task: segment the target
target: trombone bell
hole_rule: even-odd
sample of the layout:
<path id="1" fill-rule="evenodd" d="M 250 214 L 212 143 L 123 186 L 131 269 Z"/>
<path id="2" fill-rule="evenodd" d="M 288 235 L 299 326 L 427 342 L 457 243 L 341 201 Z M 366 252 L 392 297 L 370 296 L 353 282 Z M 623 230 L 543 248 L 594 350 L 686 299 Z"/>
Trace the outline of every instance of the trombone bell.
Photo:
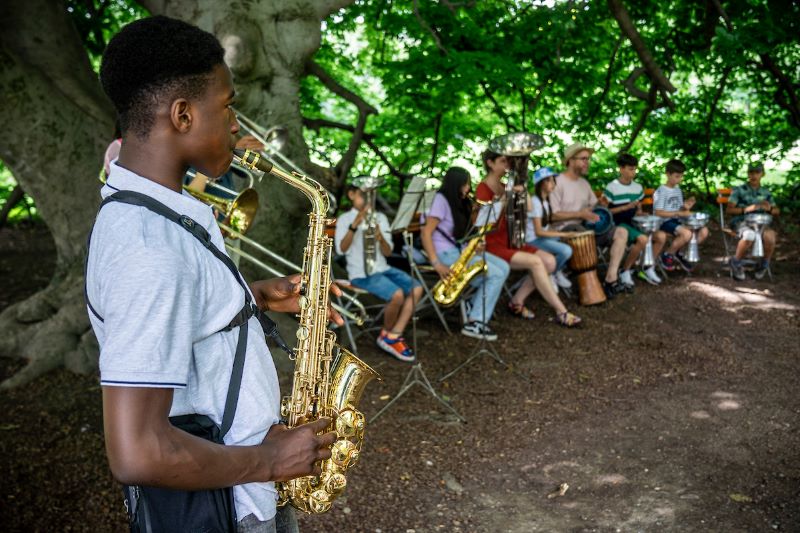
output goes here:
<path id="1" fill-rule="evenodd" d="M 185 187 L 184 188 L 187 192 L 194 197 L 204 203 L 211 206 L 222 218 L 221 222 L 230 227 L 240 234 L 245 234 L 252 224 L 258 209 L 258 194 L 254 189 L 250 188 L 243 191 L 233 199 L 224 199 L 205 192 L 201 192 Z M 230 234 L 223 229 L 223 236 L 231 238 L 236 238 L 235 234 Z"/>

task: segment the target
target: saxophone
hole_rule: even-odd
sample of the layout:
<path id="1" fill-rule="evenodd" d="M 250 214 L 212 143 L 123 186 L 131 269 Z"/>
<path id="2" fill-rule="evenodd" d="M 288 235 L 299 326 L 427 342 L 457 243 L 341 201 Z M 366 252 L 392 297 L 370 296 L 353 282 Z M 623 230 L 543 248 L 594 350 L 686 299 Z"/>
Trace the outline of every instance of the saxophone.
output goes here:
<path id="1" fill-rule="evenodd" d="M 483 242 L 485 233 L 492 228 L 492 223 L 480 228 L 479 235 L 471 239 L 465 247 L 457 261 L 450 266 L 451 276 L 446 279 L 441 279 L 434 285 L 432 292 L 434 299 L 440 306 L 447 307 L 453 305 L 464 290 L 475 276 L 484 273 L 489 269 L 484 260 L 479 260 L 470 265 L 479 244 Z"/>
<path id="2" fill-rule="evenodd" d="M 233 151 L 245 168 L 258 170 L 275 175 L 291 186 L 300 190 L 312 203 L 307 244 L 304 253 L 299 304 L 299 327 L 296 332 L 297 343 L 294 353 L 296 363 L 291 394 L 282 399 L 281 414 L 291 427 L 326 417 L 334 419 L 337 439 L 331 447 L 332 457 L 322 462 L 320 475 L 304 477 L 276 484 L 279 505 L 290 504 L 298 510 L 311 514 L 325 513 L 346 487 L 346 471 L 357 462 L 362 447 L 365 428 L 365 416 L 356 408 L 367 383 L 374 378 L 381 379 L 377 373 L 353 354 L 337 344 L 335 334 L 327 329 L 332 239 L 325 234 L 325 226 L 334 221 L 326 219 L 329 206 L 328 195 L 322 186 L 311 178 L 295 172 L 289 174 L 275 167 L 256 152 L 238 149 Z"/>

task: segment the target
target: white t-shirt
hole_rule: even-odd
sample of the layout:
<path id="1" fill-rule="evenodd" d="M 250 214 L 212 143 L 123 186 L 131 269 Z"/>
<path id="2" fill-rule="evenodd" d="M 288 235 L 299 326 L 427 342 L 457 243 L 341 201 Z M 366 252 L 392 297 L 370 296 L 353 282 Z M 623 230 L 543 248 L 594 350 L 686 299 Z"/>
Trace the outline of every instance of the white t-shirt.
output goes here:
<path id="1" fill-rule="evenodd" d="M 532 198 L 532 207 L 531 211 L 527 213 L 526 232 L 526 240 L 529 242 L 537 238 L 535 231 L 535 226 L 533 222 L 534 218 L 544 219 L 544 206 L 547 206 L 549 211 L 549 202 L 545 199 L 544 204 L 538 196 L 534 195 Z M 543 230 L 547 230 L 549 228 L 549 224 L 541 226 Z"/>
<path id="2" fill-rule="evenodd" d="M 354 234 L 350 246 L 346 252 L 341 251 L 340 244 L 347 234 L 350 226 L 358 215 L 358 210 L 353 209 L 343 214 L 337 219 L 335 237 L 335 246 L 337 254 L 344 254 L 346 258 L 348 276 L 350 280 L 366 277 L 364 266 L 363 235 L 366 224 L 362 221 Z M 377 222 L 382 235 L 387 242 L 391 243 L 392 239 L 390 227 L 387 217 L 382 213 L 376 211 Z M 389 268 L 387 261 L 380 249 L 380 244 L 376 242 L 376 257 L 374 270 L 372 274 L 383 272 Z"/>
<path id="3" fill-rule="evenodd" d="M 228 268 L 187 231 L 175 223 L 142 207 L 114 202 L 100 210 L 92 234 L 87 266 L 87 291 L 89 300 L 104 322 L 89 311 L 90 320 L 100 346 L 101 385 L 106 386 L 171 388 L 175 391 L 169 416 L 201 413 L 221 424 L 239 331 L 219 332 L 242 309 L 245 293 Z M 259 321 L 254 317 L 249 320 L 246 356 L 239 398 L 233 424 L 224 439 L 225 445 L 257 445 L 263 440 L 269 428 L 279 421 L 280 393 L 276 370 Z M 118 190 L 130 190 L 142 193 L 193 219 L 208 231 L 214 245 L 224 252 L 224 242 L 210 207 L 184 193 L 180 194 L 118 166 L 114 160 L 111 165 L 111 175 L 100 193 L 104 198 Z M 276 492 L 273 483 L 252 483 L 233 487 L 237 517 L 241 519 L 252 513 L 262 521 L 271 519 L 276 513 Z"/>
<path id="4" fill-rule="evenodd" d="M 676 213 L 682 209 L 684 202 L 682 191 L 679 187 L 670 187 L 663 183 L 654 193 L 654 210 L 672 212 Z"/>

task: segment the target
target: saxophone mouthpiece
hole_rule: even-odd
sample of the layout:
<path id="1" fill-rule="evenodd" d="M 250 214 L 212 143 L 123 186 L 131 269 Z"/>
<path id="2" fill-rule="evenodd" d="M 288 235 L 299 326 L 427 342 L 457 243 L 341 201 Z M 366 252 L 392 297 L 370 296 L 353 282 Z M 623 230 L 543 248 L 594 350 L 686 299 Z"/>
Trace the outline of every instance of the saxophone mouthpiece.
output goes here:
<path id="1" fill-rule="evenodd" d="M 258 170 L 268 174 L 272 170 L 273 166 L 271 162 L 262 157 L 260 153 L 247 149 L 246 150 L 238 149 L 233 150 L 234 155 L 238 158 L 242 166 L 250 170 Z"/>

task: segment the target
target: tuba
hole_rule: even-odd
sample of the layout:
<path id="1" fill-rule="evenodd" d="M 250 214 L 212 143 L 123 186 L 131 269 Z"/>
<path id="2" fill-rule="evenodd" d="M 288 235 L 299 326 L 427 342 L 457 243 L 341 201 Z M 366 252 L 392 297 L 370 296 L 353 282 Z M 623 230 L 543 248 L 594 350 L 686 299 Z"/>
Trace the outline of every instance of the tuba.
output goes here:
<path id="1" fill-rule="evenodd" d="M 527 192 L 526 187 L 528 178 L 527 169 L 528 156 L 534 150 L 543 146 L 544 142 L 542 137 L 535 134 L 523 132 L 517 132 L 504 135 L 491 140 L 488 147 L 490 151 L 506 156 L 510 167 L 506 184 L 506 216 L 508 235 L 508 246 L 514 248 L 521 248 L 526 241 Z M 523 185 L 523 190 L 519 192 L 513 190 L 516 185 Z"/>
<path id="2" fill-rule="evenodd" d="M 305 248 L 301 278 L 299 326 L 296 332 L 297 344 L 293 351 L 296 363 L 291 394 L 282 399 L 281 416 L 287 419 L 289 428 L 327 416 L 334 419 L 337 439 L 332 446 L 332 457 L 322 462 L 320 475 L 304 477 L 276 484 L 280 505 L 290 504 L 300 511 L 317 514 L 329 510 L 334 500 L 344 491 L 346 484 L 346 471 L 357 462 L 364 441 L 365 417 L 357 407 L 367 383 L 379 375 L 353 354 L 336 343 L 336 335 L 327 328 L 332 241 L 325 232 L 329 202 L 325 189 L 317 182 L 299 173 L 290 174 L 279 169 L 255 152 L 238 150 L 233 151 L 246 169 L 256 169 L 272 174 L 303 193 L 312 203 L 307 244 Z"/>
<path id="3" fill-rule="evenodd" d="M 377 242 L 377 232 L 381 230 L 378 226 L 375 208 L 377 194 L 377 190 L 384 182 L 384 178 L 377 178 L 370 176 L 360 176 L 353 179 L 353 185 L 360 189 L 363 194 L 367 211 L 363 225 L 364 231 L 362 232 L 364 257 L 364 269 L 367 276 L 371 275 L 374 271 L 376 259 L 379 252 Z"/>

